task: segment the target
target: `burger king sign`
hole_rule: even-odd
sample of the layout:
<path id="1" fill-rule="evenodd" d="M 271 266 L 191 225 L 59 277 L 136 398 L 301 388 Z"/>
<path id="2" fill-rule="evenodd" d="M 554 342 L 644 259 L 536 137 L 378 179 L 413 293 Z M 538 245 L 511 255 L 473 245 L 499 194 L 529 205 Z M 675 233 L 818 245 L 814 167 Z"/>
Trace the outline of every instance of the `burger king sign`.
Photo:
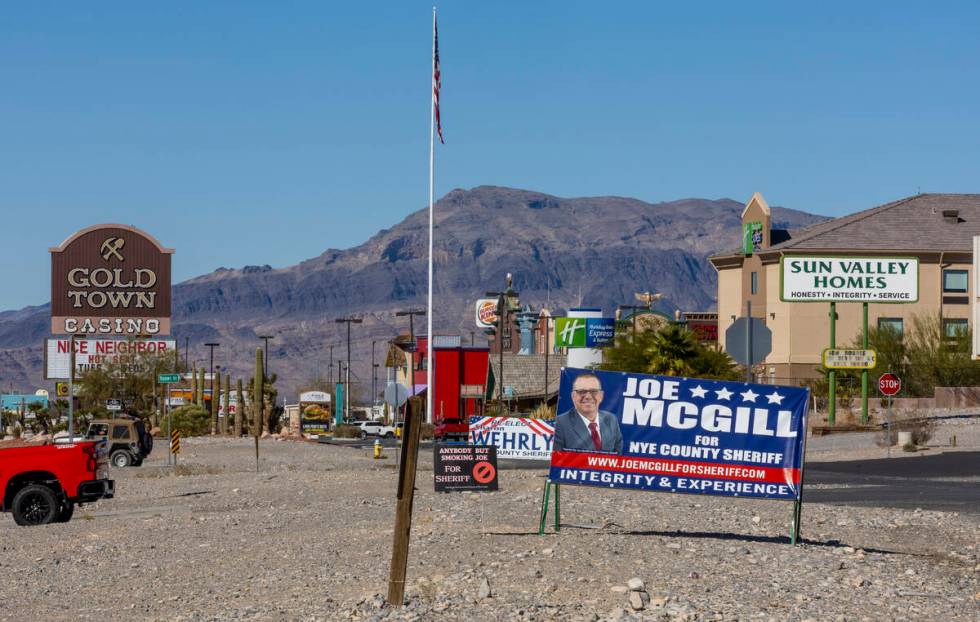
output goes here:
<path id="1" fill-rule="evenodd" d="M 476 301 L 475 314 L 476 325 L 481 328 L 490 328 L 495 326 L 497 321 L 497 305 L 498 301 L 495 299 L 480 299 Z"/>

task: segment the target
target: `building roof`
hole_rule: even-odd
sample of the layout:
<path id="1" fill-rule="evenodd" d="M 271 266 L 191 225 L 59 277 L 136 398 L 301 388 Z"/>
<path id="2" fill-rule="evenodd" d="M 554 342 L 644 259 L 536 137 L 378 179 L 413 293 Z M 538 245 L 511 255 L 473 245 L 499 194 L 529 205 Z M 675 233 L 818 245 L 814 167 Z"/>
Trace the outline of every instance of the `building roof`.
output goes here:
<path id="1" fill-rule="evenodd" d="M 786 232 L 785 236 L 774 236 L 770 248 L 762 249 L 761 255 L 772 251 L 827 251 L 831 250 L 929 252 L 972 252 L 972 236 L 980 234 L 980 194 L 919 194 L 798 230 Z M 740 249 L 733 249 L 714 256 L 719 258 L 742 254 Z"/>
<path id="2" fill-rule="evenodd" d="M 505 352 L 503 356 L 503 384 L 506 392 L 506 387 L 513 387 L 513 395 L 515 399 L 544 398 L 545 358 L 544 354 L 521 355 Z M 567 363 L 564 355 L 553 354 L 548 357 L 548 391 L 549 397 L 557 394 L 559 386 L 561 368 Z M 491 368 L 494 378 L 499 378 L 499 372 L 500 354 L 490 355 Z M 496 388 L 493 395 L 496 396 Z"/>

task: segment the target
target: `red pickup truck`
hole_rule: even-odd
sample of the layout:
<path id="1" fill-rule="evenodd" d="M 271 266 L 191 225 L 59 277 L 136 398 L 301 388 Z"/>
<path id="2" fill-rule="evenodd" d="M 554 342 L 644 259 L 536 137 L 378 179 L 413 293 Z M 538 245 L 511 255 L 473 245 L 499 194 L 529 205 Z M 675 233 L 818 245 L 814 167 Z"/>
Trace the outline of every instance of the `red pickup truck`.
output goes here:
<path id="1" fill-rule="evenodd" d="M 26 445 L 4 447 L 0 443 L 0 489 L 3 495 L 0 501 L 0 511 L 11 512 L 16 523 L 23 526 L 43 525 L 53 522 L 67 522 L 72 516 L 75 504 L 81 504 L 114 497 L 114 481 L 108 478 L 108 454 L 106 440 L 58 444 Z"/>

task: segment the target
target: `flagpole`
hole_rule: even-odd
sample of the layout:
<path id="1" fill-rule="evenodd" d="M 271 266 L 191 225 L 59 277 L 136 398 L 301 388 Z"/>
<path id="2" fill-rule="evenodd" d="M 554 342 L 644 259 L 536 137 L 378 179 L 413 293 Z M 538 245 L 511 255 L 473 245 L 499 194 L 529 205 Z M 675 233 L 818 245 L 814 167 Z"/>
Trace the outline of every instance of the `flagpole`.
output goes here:
<path id="1" fill-rule="evenodd" d="M 432 320 L 433 314 L 433 227 L 434 223 L 433 208 L 434 182 L 434 143 L 435 121 L 435 98 L 436 42 L 436 7 L 433 7 L 432 78 L 433 83 L 430 92 L 430 146 L 429 169 L 429 219 L 428 242 L 428 276 L 427 319 L 426 392 L 426 422 L 432 423 L 433 402 L 432 374 L 433 368 L 432 364 L 433 338 Z"/>

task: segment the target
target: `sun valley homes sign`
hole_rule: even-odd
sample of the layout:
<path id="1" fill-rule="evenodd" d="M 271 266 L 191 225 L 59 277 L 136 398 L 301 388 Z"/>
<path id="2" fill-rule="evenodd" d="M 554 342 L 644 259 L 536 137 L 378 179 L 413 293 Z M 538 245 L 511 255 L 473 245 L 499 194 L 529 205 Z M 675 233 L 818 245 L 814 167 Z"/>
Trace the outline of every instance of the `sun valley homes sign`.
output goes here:
<path id="1" fill-rule="evenodd" d="M 162 247 L 152 236 L 131 226 L 106 223 L 77 231 L 58 247 L 51 248 L 51 331 L 55 334 L 118 335 L 167 335 L 170 331 L 171 303 L 171 256 L 174 250 Z"/>
<path id="2" fill-rule="evenodd" d="M 918 301 L 919 258 L 897 257 L 839 257 L 817 256 L 784 256 L 781 260 L 781 300 L 788 302 L 852 302 L 913 303 Z"/>

